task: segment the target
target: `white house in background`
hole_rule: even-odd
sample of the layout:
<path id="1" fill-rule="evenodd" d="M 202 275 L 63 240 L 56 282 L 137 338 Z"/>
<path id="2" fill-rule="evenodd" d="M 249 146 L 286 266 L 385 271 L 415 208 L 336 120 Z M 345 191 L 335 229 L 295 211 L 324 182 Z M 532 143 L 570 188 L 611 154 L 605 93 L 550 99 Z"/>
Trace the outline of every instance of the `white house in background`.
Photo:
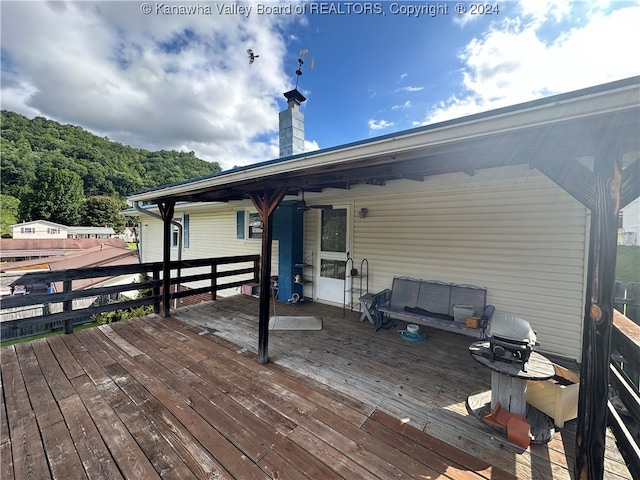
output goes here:
<path id="1" fill-rule="evenodd" d="M 138 227 L 125 227 L 121 235 L 124 240 L 128 243 L 134 243 L 138 241 L 138 237 L 139 233 L 138 231 Z"/>
<path id="2" fill-rule="evenodd" d="M 115 234 L 114 228 L 108 227 L 96 227 L 74 226 L 70 226 L 68 229 L 68 238 L 79 239 L 103 239 L 112 238 Z"/>
<path id="3" fill-rule="evenodd" d="M 112 227 L 107 227 L 68 226 L 44 220 L 36 220 L 12 225 L 12 237 L 15 239 L 55 239 L 59 238 L 86 239 L 94 238 L 101 239 L 111 238 L 116 234 Z"/>
<path id="4" fill-rule="evenodd" d="M 623 246 L 640 246 L 640 197 L 622 209 L 622 231 L 620 237 L 619 244 Z"/>
<path id="5" fill-rule="evenodd" d="M 44 220 L 36 220 L 12 225 L 12 237 L 15 239 L 44 239 L 67 238 L 68 234 L 68 227 L 64 225 Z"/>
<path id="6" fill-rule="evenodd" d="M 555 157 L 559 146 L 573 149 L 570 156 L 573 168 L 592 170 L 595 145 L 583 125 L 595 125 L 606 112 L 624 112 L 624 119 L 638 118 L 638 78 L 609 84 L 338 147 L 269 161 L 130 196 L 132 202 L 153 201 L 159 198 L 224 198 L 225 202 L 176 203 L 174 216 L 184 228 L 184 245 L 180 246 L 176 226 L 171 237 L 171 259 L 190 259 L 261 253 L 261 222 L 250 200 L 241 200 L 244 184 L 277 185 L 280 180 L 288 192 L 273 215 L 272 273 L 284 284 L 297 274 L 304 276 L 303 296 L 315 301 L 336 305 L 350 303 L 365 292 L 375 293 L 391 287 L 395 275 L 487 287 L 487 303 L 494 305 L 497 313 L 509 313 L 528 320 L 537 334 L 540 351 L 580 360 L 583 329 L 591 211 L 540 171 L 556 168 Z M 141 262 L 163 260 L 163 222 L 157 218 L 158 208 L 153 205 L 143 207 L 152 216 L 133 211 L 127 214 L 140 215 Z M 632 140 L 622 154 L 623 169 L 638 164 L 640 144 Z M 367 177 L 343 180 L 347 167 Z M 352 267 L 358 270 L 361 277 L 349 277 Z M 306 208 L 302 208 L 302 191 Z"/>

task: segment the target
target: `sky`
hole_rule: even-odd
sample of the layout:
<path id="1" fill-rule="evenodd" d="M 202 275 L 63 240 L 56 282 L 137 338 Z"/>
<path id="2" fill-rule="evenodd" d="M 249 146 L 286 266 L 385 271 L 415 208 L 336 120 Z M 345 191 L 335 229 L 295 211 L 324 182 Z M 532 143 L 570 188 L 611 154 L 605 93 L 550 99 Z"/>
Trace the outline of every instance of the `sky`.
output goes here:
<path id="1" fill-rule="evenodd" d="M 284 93 L 296 86 L 307 98 L 300 109 L 304 114 L 306 151 L 328 148 L 640 74 L 640 1 L 511 0 L 480 4 L 469 2 L 356 2 L 277 1 L 197 2 L 167 1 L 52 2 L 0 0 L 1 107 L 30 117 L 41 116 L 66 124 L 78 125 L 98 135 L 131 146 L 152 150 L 171 149 L 194 152 L 202 159 L 219 163 L 223 170 L 278 157 L 278 112 L 286 108 Z M 258 57 L 250 64 L 246 51 L 251 48 Z M 295 75 L 302 58 L 302 76 Z"/>

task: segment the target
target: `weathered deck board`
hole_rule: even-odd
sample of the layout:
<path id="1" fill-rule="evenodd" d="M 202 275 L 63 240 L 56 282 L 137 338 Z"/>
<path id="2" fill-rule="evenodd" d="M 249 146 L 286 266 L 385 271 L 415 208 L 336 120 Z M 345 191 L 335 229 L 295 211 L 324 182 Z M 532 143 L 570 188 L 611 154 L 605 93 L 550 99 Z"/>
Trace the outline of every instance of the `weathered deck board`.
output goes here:
<path id="1" fill-rule="evenodd" d="M 31 408 L 26 386 L 21 372 L 18 358 L 14 347 L 4 347 L 1 358 L 2 378 L 10 436 L 9 443 L 11 447 L 12 461 L 15 478 L 24 479 L 30 479 L 47 478 L 49 472 L 34 412 Z"/>
<path id="2" fill-rule="evenodd" d="M 464 403 L 467 395 L 490 389 L 490 373 L 471 359 L 467 349 L 472 340 L 465 337 L 425 328 L 430 338 L 424 343 L 413 343 L 402 340 L 395 330 L 405 327 L 403 322 L 396 322 L 398 327 L 374 333 L 369 322 L 358 322 L 358 312 L 347 312 L 343 319 L 341 309 L 312 303 L 289 305 L 277 303 L 278 315 L 314 315 L 323 317 L 324 329 L 318 332 L 270 332 L 269 358 L 279 367 L 283 366 L 290 376 L 308 377 L 377 407 L 397 418 L 408 419 L 409 424 L 480 458 L 491 458 L 493 465 L 523 478 L 572 479 L 575 422 L 570 422 L 545 445 L 533 445 L 525 451 L 507 442 L 505 438 L 467 413 Z M 237 345 L 236 350 L 251 359 L 255 358 L 257 342 L 257 300 L 239 296 L 225 299 L 210 307 L 203 306 L 182 308 L 176 316 L 190 323 L 210 329 L 209 335 L 223 344 Z M 605 468 L 612 479 L 628 479 L 629 474 L 611 437 L 607 443 Z"/>
<path id="3" fill-rule="evenodd" d="M 307 303 L 323 315 L 325 328 L 318 332 L 270 332 L 271 364 L 257 364 L 257 301 L 241 297 L 178 310 L 172 319 L 152 316 L 3 348 L 1 361 L 0 470 L 1 479 L 46 478 L 306 479 L 433 478 L 454 480 L 569 479 L 566 449 L 573 449 L 571 433 L 560 433 L 547 445 L 521 452 L 464 411 L 465 395 L 488 387 L 488 373 L 476 368 L 466 349 L 469 340 L 453 335 L 433 333 L 425 344 L 406 344 L 393 330 L 374 334 L 369 324 L 358 322 L 356 313 L 342 319 L 340 310 Z M 607 471 L 617 480 L 628 478 L 611 448 Z"/>

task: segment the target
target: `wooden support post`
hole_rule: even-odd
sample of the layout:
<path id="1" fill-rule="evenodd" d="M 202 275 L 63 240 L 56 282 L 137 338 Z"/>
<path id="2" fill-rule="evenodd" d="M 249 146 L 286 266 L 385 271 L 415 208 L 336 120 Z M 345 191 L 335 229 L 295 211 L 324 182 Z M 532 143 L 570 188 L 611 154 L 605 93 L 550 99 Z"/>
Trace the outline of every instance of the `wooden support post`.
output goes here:
<path id="1" fill-rule="evenodd" d="M 163 317 L 170 317 L 171 283 L 171 271 L 170 267 L 171 257 L 171 222 L 174 214 L 175 200 L 168 200 L 157 203 L 163 220 L 163 287 L 162 291 Z"/>
<path id="2" fill-rule="evenodd" d="M 594 164 L 595 189 L 594 208 L 592 209 L 585 313 L 582 348 L 582 361 L 576 437 L 576 449 L 574 478 L 581 480 L 599 480 L 603 478 L 609 380 L 609 367 L 611 351 L 611 335 L 613 320 L 613 305 L 617 244 L 617 225 L 622 181 L 621 156 L 612 143 L 605 143 L 596 156 Z"/>
<path id="3" fill-rule="evenodd" d="M 268 362 L 268 335 L 269 313 L 270 289 L 271 265 L 271 256 L 273 229 L 273 213 L 286 193 L 287 188 L 273 190 L 267 189 L 263 191 L 250 193 L 250 197 L 258 212 L 261 216 L 263 223 L 260 278 L 259 315 L 258 356 L 258 363 L 263 364 Z"/>
<path id="4" fill-rule="evenodd" d="M 64 320 L 64 333 L 69 334 L 73 333 L 73 318 L 68 318 Z M 65 300 L 63 303 L 63 310 L 65 313 L 73 311 L 73 300 Z M 68 293 L 72 291 L 72 280 L 63 280 L 63 292 Z"/>

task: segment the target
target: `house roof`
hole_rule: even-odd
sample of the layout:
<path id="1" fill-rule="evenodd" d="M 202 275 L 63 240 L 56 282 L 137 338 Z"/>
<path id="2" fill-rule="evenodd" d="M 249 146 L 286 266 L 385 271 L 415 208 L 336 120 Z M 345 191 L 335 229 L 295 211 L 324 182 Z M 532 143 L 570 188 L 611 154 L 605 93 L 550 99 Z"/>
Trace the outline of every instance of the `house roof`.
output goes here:
<path id="1" fill-rule="evenodd" d="M 16 224 L 15 224 L 10 227 L 13 227 L 11 228 L 28 226 L 36 224 L 41 224 L 56 228 L 63 229 L 67 229 L 68 227 L 64 225 L 53 222 L 46 220 L 35 220 L 33 221 L 24 222 Z"/>
<path id="2" fill-rule="evenodd" d="M 34 225 L 46 225 L 48 226 L 66 230 L 70 233 L 83 234 L 89 233 L 98 234 L 116 234 L 112 227 L 76 226 L 68 226 L 45 220 L 35 220 L 33 221 L 23 222 L 10 226 L 13 228 Z"/>
<path id="3" fill-rule="evenodd" d="M 271 160 L 133 194 L 129 200 L 150 203 L 164 201 L 226 201 L 249 198 L 249 193 L 271 188 L 286 188 L 289 194 L 297 194 L 299 190 L 318 191 L 327 188 L 345 188 L 360 183 L 383 185 L 389 181 L 402 178 L 421 181 L 427 176 L 461 171 L 471 175 L 478 169 L 527 163 L 536 168 L 553 167 L 566 158 L 577 158 L 596 154 L 606 142 L 613 140 L 621 153 L 640 150 L 639 140 L 640 122 L 640 76 L 627 79 L 422 127 L 327 149 Z"/>
<path id="4" fill-rule="evenodd" d="M 81 268 L 88 268 L 102 266 L 110 266 L 136 264 L 139 262 L 136 251 L 125 246 L 101 245 L 95 245 L 78 252 L 63 256 L 52 257 L 46 259 L 40 258 L 38 259 L 7 263 L 0 264 L 0 272 L 5 273 L 27 271 L 31 269 L 42 269 L 45 264 L 50 271 L 54 271 Z M 102 282 L 108 277 L 96 278 L 74 280 L 73 285 L 73 290 L 80 290 Z M 61 292 L 61 282 L 57 282 L 56 287 Z"/>
<path id="5" fill-rule="evenodd" d="M 24 239 L 19 239 L 3 238 L 0 242 L 0 257 L 28 256 L 28 251 L 35 252 L 51 251 L 62 252 L 60 254 L 68 253 L 71 251 L 87 249 L 101 245 L 109 245 L 119 247 L 126 248 L 126 242 L 120 238 L 96 239 L 72 239 L 68 238 L 48 239 L 34 239 L 30 238 Z"/>

